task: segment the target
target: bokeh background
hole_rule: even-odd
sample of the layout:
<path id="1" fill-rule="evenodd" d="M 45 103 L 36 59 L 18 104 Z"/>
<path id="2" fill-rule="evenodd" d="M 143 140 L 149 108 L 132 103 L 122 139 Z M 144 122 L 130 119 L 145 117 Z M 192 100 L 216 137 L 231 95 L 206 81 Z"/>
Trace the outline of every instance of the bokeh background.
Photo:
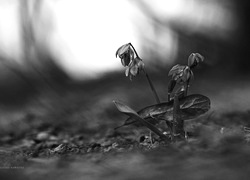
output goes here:
<path id="1" fill-rule="evenodd" d="M 115 179 L 161 179 L 165 177 L 177 179 L 235 179 L 249 179 L 250 86 L 249 15 L 250 3 L 246 0 L 100 0 L 0 0 L 0 171 L 0 179 L 60 179 Z M 118 99 L 136 110 L 156 103 L 143 72 L 131 81 L 125 75 L 120 60 L 114 56 L 116 51 L 121 45 L 129 42 L 133 44 L 143 61 L 161 100 L 167 101 L 168 72 L 174 64 L 187 64 L 187 57 L 194 52 L 202 54 L 206 59 L 194 71 L 195 78 L 191 85 L 189 93 L 203 94 L 211 99 L 211 110 L 199 118 L 185 123 L 185 130 L 199 134 L 197 138 L 160 146 L 154 149 L 141 149 L 140 139 L 149 130 L 129 127 L 114 131 L 114 127 L 121 125 L 127 117 L 117 110 L 112 101 Z M 109 148 L 106 154 L 103 148 Z"/>
<path id="2" fill-rule="evenodd" d="M 60 128 L 64 122 L 70 126 L 80 123 L 82 128 L 89 127 L 98 127 L 103 124 L 107 127 L 120 124 L 125 117 L 119 114 L 112 103 L 112 99 L 120 99 L 137 109 L 155 103 L 143 73 L 131 82 L 124 75 L 124 69 L 115 54 L 117 48 L 126 43 L 131 42 L 135 47 L 142 58 L 162 100 L 166 100 L 168 73 L 171 67 L 177 63 L 186 65 L 188 56 L 195 51 L 205 56 L 205 62 L 195 70 L 195 79 L 192 85 L 190 93 L 201 93 L 208 96 L 212 102 L 212 111 L 218 112 L 231 111 L 245 111 L 249 109 L 250 99 L 249 71 L 250 67 L 249 59 L 250 55 L 249 46 L 249 2 L 245 0 L 240 1 L 232 0 L 152 0 L 119 0 L 109 0 L 105 1 L 99 0 L 84 1 L 80 0 L 0 0 L 0 87 L 1 127 L 5 132 L 18 127 L 21 133 L 32 126 L 36 127 L 38 122 L 47 122 L 47 128 L 52 121 Z"/>
<path id="3" fill-rule="evenodd" d="M 248 48 L 248 1 L 225 0 L 221 1 L 197 0 L 187 1 L 183 0 L 169 1 L 157 0 L 153 2 L 146 0 L 133 1 L 125 0 L 120 1 L 110 0 L 103 2 L 99 0 L 88 2 L 77 0 L 73 2 L 66 0 L 19 1 L 15 0 L 1 0 L 1 19 L 0 30 L 1 41 L 0 48 L 2 61 L 15 68 L 29 70 L 32 63 L 38 69 L 44 66 L 49 68 L 50 62 L 66 73 L 72 79 L 85 79 L 96 77 L 102 73 L 107 72 L 121 68 L 114 55 L 115 50 L 120 46 L 128 42 L 132 42 L 147 64 L 168 67 L 176 63 L 186 63 L 187 56 L 192 52 L 198 52 L 206 56 L 206 67 L 211 70 L 220 69 L 242 73 L 247 72 L 249 67 L 248 62 L 249 53 Z"/>

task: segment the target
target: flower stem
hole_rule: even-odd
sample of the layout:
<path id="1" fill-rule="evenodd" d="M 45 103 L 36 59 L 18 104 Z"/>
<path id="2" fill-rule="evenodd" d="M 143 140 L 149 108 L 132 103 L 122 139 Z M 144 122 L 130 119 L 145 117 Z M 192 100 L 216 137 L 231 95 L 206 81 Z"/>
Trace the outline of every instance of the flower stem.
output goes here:
<path id="1" fill-rule="evenodd" d="M 150 78 L 145 69 L 144 68 L 144 72 L 146 76 L 149 83 L 151 89 L 155 97 L 157 103 L 159 104 L 160 102 L 160 100 L 155 89 L 153 84 Z"/>
<path id="2" fill-rule="evenodd" d="M 146 76 L 149 83 L 151 89 L 155 97 L 157 103 L 159 104 L 160 103 L 160 99 L 159 98 L 152 82 L 150 78 L 145 69 L 145 67 L 143 70 Z M 133 49 L 137 58 L 141 59 L 139 56 L 137 52 L 132 44 L 133 43 L 129 43 L 129 44 Z"/>
<path id="3" fill-rule="evenodd" d="M 174 137 L 179 136 L 180 138 L 185 137 L 185 132 L 183 126 L 184 126 L 183 123 L 184 123 L 179 114 L 180 114 L 180 107 L 179 98 L 177 94 L 176 93 L 174 97 L 173 112 L 173 132 L 172 132 Z"/>
<path id="4" fill-rule="evenodd" d="M 133 49 L 136 55 L 139 59 L 141 59 L 138 54 L 133 45 L 131 44 L 133 43 L 129 43 L 129 44 Z"/>
<path id="5" fill-rule="evenodd" d="M 190 80 L 187 80 L 185 87 L 185 91 L 184 96 L 187 96 L 190 85 Z"/>

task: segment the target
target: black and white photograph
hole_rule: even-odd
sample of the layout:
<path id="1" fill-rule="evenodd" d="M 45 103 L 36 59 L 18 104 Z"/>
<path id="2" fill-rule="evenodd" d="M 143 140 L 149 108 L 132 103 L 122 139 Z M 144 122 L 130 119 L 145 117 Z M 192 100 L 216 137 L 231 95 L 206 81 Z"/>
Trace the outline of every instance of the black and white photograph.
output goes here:
<path id="1" fill-rule="evenodd" d="M 149 180 L 250 180 L 250 21 L 250 3 L 246 0 L 83 0 L 0 0 L 0 180 L 8 180 Z"/>

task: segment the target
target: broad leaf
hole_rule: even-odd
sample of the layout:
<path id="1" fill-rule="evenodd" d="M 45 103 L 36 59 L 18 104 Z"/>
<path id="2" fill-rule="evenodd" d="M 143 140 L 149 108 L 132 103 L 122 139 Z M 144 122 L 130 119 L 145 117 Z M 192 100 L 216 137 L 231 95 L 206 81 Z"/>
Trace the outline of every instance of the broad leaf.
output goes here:
<path id="1" fill-rule="evenodd" d="M 119 111 L 128 115 L 133 114 L 137 115 L 137 112 L 133 110 L 133 109 L 126 105 L 121 102 L 117 101 L 114 100 L 113 102 Z"/>
<path id="2" fill-rule="evenodd" d="M 168 138 L 158 129 L 153 125 L 142 118 L 138 115 L 136 111 L 133 110 L 133 109 L 126 105 L 122 103 L 117 101 L 113 101 L 119 111 L 129 116 L 137 121 L 138 121 L 155 133 L 160 137 L 163 139 L 164 139 Z"/>
<path id="3" fill-rule="evenodd" d="M 207 112 L 210 108 L 210 100 L 208 97 L 198 94 L 193 94 L 180 99 L 180 109 L 179 113 L 180 117 L 184 120 L 188 120 L 193 119 Z M 173 99 L 172 101 L 153 105 L 144 108 L 137 112 L 137 113 L 141 118 L 146 119 L 146 120 L 155 124 L 161 120 L 170 121 L 174 120 L 173 119 Z M 133 124 L 136 126 L 142 126 L 142 124 L 140 123 L 132 117 L 130 117 L 125 121 L 124 125 L 128 125 Z"/>

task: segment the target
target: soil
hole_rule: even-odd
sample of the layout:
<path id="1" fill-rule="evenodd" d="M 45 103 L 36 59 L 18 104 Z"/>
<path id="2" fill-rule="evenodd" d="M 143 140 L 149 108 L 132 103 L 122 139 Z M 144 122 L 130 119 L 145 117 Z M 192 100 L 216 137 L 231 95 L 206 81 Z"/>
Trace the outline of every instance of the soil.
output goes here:
<path id="1" fill-rule="evenodd" d="M 213 103 L 210 111 L 204 115 L 185 123 L 185 129 L 188 133 L 188 139 L 172 141 L 173 140 L 162 141 L 156 135 L 152 133 L 152 142 L 149 138 L 149 132 L 148 128 L 125 127 L 115 131 L 115 127 L 120 125 L 128 118 L 119 112 L 111 102 L 116 98 L 124 101 L 136 110 L 155 103 L 153 97 L 144 78 L 139 78 L 131 82 L 122 77 L 118 79 L 113 76 L 107 76 L 100 80 L 75 84 L 65 87 L 59 95 L 51 90 L 45 90 L 41 93 L 34 95 L 22 106 L 14 107 L 7 107 L 3 105 L 0 112 L 0 179 L 66 179 L 119 179 L 123 180 L 134 179 L 188 179 L 192 180 L 207 179 L 250 179 L 250 128 L 250 112 L 240 97 L 239 92 L 244 92 L 246 98 L 248 91 L 244 88 L 240 89 L 236 81 L 230 90 L 224 91 L 231 96 L 227 99 L 221 93 L 225 87 L 229 87 L 232 83 L 221 85 L 218 81 L 208 80 L 209 87 L 204 88 L 204 82 L 198 79 L 196 85 L 190 93 L 201 93 L 209 97 Z M 167 86 L 163 86 L 161 80 L 156 80 L 155 85 L 161 88 L 160 97 L 165 97 Z M 159 128 L 168 133 L 165 124 L 160 124 Z M 216 89 L 209 86 L 218 87 Z M 233 108 L 235 104 L 239 105 Z"/>

